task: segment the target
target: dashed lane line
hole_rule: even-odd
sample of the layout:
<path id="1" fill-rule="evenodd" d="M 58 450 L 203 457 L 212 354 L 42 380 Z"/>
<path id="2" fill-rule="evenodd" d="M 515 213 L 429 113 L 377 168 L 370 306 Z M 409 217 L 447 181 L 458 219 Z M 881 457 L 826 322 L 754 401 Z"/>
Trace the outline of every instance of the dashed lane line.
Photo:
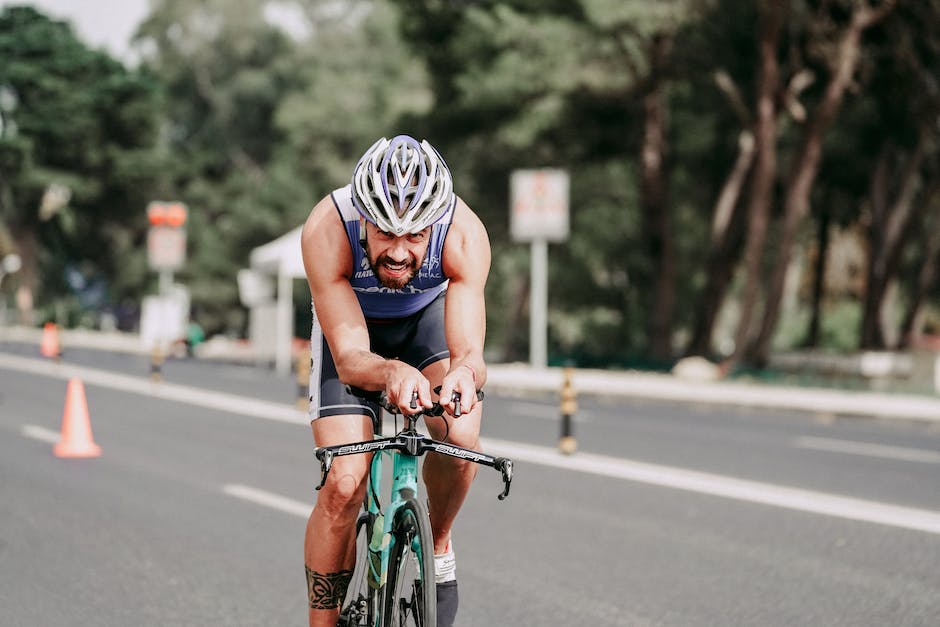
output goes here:
<path id="1" fill-rule="evenodd" d="M 40 441 L 55 444 L 59 442 L 60 437 L 60 433 L 40 426 L 28 424 L 21 425 L 21 434 L 26 437 Z"/>
<path id="2" fill-rule="evenodd" d="M 225 494 L 282 512 L 305 518 L 309 516 L 312 510 L 312 504 L 306 503 L 271 492 L 241 484 L 225 484 L 222 489 Z"/>

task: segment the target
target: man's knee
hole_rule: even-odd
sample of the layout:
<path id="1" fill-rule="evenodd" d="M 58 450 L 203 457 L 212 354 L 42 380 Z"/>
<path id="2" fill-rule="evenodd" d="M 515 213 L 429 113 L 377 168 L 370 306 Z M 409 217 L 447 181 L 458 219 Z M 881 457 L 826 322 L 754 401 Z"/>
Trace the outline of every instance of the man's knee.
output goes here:
<path id="1" fill-rule="evenodd" d="M 325 484 L 318 493 L 316 507 L 330 519 L 342 519 L 355 518 L 363 501 L 366 485 L 366 477 L 368 470 L 368 463 L 351 463 L 343 464 L 335 463 Z"/>

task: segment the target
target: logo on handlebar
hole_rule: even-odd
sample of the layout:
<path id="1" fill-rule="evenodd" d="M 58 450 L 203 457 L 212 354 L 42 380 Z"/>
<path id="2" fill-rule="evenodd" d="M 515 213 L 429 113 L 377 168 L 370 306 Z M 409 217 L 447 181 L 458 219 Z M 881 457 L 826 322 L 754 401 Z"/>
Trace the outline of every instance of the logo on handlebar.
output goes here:
<path id="1" fill-rule="evenodd" d="M 384 449 L 392 443 L 391 441 L 377 441 L 375 442 L 367 442 L 343 446 L 339 447 L 336 451 L 336 455 L 345 455 L 353 453 L 357 453 L 366 452 Z"/>
<path id="2" fill-rule="evenodd" d="M 434 448 L 437 452 L 446 454 L 455 457 L 475 461 L 479 461 L 489 459 L 489 457 L 482 454 L 453 447 L 439 444 Z"/>

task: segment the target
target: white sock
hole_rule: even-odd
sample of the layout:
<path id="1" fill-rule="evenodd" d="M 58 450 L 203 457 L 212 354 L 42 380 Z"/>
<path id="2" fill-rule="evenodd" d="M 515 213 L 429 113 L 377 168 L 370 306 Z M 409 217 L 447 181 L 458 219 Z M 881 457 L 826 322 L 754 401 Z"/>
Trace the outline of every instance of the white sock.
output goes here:
<path id="1" fill-rule="evenodd" d="M 456 562 L 451 542 L 449 542 L 445 553 L 443 554 L 434 556 L 435 568 L 435 583 L 438 584 L 456 580 Z"/>

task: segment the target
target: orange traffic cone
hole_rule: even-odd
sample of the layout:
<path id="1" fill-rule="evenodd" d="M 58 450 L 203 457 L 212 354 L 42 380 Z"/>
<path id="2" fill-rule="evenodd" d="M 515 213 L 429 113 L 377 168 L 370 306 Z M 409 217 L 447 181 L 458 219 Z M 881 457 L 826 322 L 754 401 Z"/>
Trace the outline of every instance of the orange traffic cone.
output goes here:
<path id="1" fill-rule="evenodd" d="M 86 398 L 82 381 L 77 378 L 71 378 L 68 383 L 61 435 L 60 441 L 54 446 L 53 452 L 55 456 L 72 458 L 91 457 L 98 457 L 101 453 L 101 449 L 93 440 Z"/>
<path id="2" fill-rule="evenodd" d="M 45 357 L 58 359 L 61 355 L 57 328 L 56 323 L 48 322 L 44 325 L 41 339 L 40 350 L 41 354 Z"/>

